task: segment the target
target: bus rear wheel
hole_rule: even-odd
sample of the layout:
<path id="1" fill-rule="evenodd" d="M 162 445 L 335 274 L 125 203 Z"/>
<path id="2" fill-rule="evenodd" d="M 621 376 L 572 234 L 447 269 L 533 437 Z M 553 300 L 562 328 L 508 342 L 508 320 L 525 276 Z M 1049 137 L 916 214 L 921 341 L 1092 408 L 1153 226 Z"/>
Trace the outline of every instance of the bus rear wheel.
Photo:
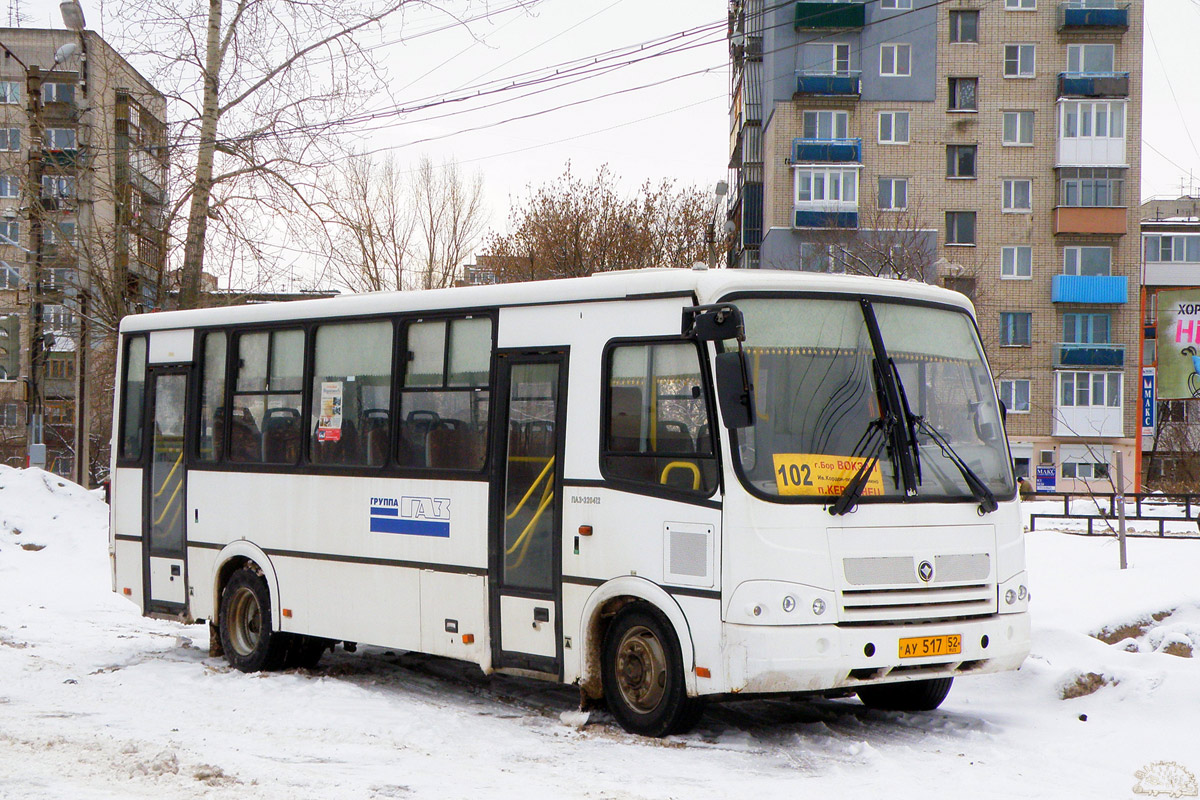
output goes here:
<path id="1" fill-rule="evenodd" d="M 654 738 L 684 732 L 698 721 L 702 707 L 699 700 L 687 698 L 679 644 L 671 625 L 659 612 L 646 604 L 639 603 L 627 607 L 619 613 L 606 632 L 603 648 L 602 677 L 605 698 L 610 711 L 625 731 Z"/>
<path id="2" fill-rule="evenodd" d="M 226 658 L 232 667 L 244 672 L 277 669 L 282 665 L 288 650 L 287 636 L 273 631 L 269 591 L 265 579 L 254 569 L 247 567 L 234 573 L 222 591 L 220 610 L 220 628 L 221 642 Z"/>
<path id="3" fill-rule="evenodd" d="M 942 678 L 862 687 L 856 693 L 863 704 L 870 708 L 881 710 L 904 711 L 930 711 L 939 707 L 948 694 L 953 682 L 953 677 Z"/>

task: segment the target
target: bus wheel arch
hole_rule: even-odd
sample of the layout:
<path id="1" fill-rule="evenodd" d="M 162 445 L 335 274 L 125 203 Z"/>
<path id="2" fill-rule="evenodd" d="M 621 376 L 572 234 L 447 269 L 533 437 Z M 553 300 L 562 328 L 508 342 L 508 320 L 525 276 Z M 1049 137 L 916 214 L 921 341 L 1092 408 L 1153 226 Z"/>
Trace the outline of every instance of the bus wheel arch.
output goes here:
<path id="1" fill-rule="evenodd" d="M 604 641 L 609 627 L 621 611 L 632 604 L 647 604 L 663 616 L 673 629 L 680 650 L 685 686 L 689 697 L 696 694 L 696 679 L 694 671 L 694 650 L 690 629 L 683 611 L 675 599 L 658 585 L 646 579 L 632 576 L 622 576 L 597 587 L 585 604 L 581 617 L 582 621 L 581 640 L 584 646 L 580 669 L 580 688 L 584 697 L 590 700 L 600 700 L 604 695 L 602 669 Z"/>
<path id="2" fill-rule="evenodd" d="M 239 540 L 223 548 L 216 561 L 217 565 L 213 575 L 213 604 L 211 620 L 219 624 L 220 605 L 222 593 L 229 580 L 238 570 L 249 566 L 259 572 L 265 580 L 270 595 L 271 621 L 273 630 L 278 630 L 282 619 L 278 579 L 271 562 L 266 553 L 256 546 L 244 540 Z"/>

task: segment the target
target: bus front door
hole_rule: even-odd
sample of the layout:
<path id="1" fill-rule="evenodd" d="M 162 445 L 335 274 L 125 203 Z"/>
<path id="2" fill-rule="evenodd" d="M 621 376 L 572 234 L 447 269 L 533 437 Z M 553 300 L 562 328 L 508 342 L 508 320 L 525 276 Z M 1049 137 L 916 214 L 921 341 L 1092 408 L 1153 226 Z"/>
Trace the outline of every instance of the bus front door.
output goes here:
<path id="1" fill-rule="evenodd" d="M 490 602 L 492 656 L 494 665 L 561 675 L 561 483 L 565 402 L 566 352 L 540 353 L 534 354 L 501 353 L 499 360 L 499 387 L 502 400 L 492 491 L 491 527 Z"/>
<path id="2" fill-rule="evenodd" d="M 143 584 L 146 588 L 145 607 L 147 613 L 178 615 L 186 612 L 186 569 L 185 514 L 186 463 L 184 441 L 187 388 L 187 372 L 178 368 L 156 369 L 151 367 L 148 382 L 149 464 L 144 474 Z"/>

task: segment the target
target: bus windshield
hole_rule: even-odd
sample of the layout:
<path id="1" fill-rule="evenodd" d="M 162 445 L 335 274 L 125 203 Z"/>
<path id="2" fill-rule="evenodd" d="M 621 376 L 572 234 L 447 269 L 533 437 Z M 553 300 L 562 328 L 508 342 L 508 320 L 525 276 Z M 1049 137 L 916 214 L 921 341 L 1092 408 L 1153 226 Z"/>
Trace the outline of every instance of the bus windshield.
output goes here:
<path id="1" fill-rule="evenodd" d="M 770 497 L 818 498 L 827 502 L 841 494 L 858 469 L 868 462 L 863 497 L 969 500 L 976 496 L 964 466 L 996 497 L 1010 497 L 1015 489 L 998 404 L 974 325 L 966 312 L 943 307 L 874 299 L 870 303 L 889 363 L 880 365 L 862 305 L 857 298 L 757 297 L 736 300 L 745 317 L 746 351 L 755 393 L 756 417 L 752 426 L 735 432 L 734 456 L 742 480 L 758 493 Z M 898 388 L 898 401 L 888 401 L 883 369 Z M 902 459 L 916 466 L 908 482 L 903 478 Z M 912 455 L 900 452 L 902 442 Z"/>

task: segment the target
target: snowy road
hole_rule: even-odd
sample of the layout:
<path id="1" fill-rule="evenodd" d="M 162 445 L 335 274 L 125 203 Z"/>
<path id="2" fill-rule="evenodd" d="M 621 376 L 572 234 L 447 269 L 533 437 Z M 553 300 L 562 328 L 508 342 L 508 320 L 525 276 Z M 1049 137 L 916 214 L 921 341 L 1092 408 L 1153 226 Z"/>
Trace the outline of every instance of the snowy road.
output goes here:
<path id="1" fill-rule="evenodd" d="M 1200 775 L 1195 715 L 1200 706 L 1200 661 L 1181 656 L 1200 644 L 1200 542 L 1137 540 L 1130 543 L 1132 569 L 1120 573 L 1113 542 L 1039 531 L 1028 537 L 1035 620 L 1033 656 L 1018 674 L 961 678 L 940 711 L 925 715 L 871 712 L 853 700 L 743 702 L 711 706 L 695 733 L 658 742 L 624 734 L 604 713 L 580 714 L 575 690 L 507 677 L 484 678 L 475 668 L 439 659 L 369 648 L 327 655 L 317 670 L 246 676 L 207 656 L 207 628 L 140 618 L 131 603 L 110 593 L 104 507 L 95 497 L 43 473 L 0 468 L 0 797 L 5 800 L 167 798 L 653 798 L 942 797 L 1131 798 L 1162 780 Z M 1076 699 L 1062 700 L 1063 689 L 1090 672 L 1099 691 Z M 1147 623 L 1110 645 L 1090 635 L 1141 620 Z"/>

